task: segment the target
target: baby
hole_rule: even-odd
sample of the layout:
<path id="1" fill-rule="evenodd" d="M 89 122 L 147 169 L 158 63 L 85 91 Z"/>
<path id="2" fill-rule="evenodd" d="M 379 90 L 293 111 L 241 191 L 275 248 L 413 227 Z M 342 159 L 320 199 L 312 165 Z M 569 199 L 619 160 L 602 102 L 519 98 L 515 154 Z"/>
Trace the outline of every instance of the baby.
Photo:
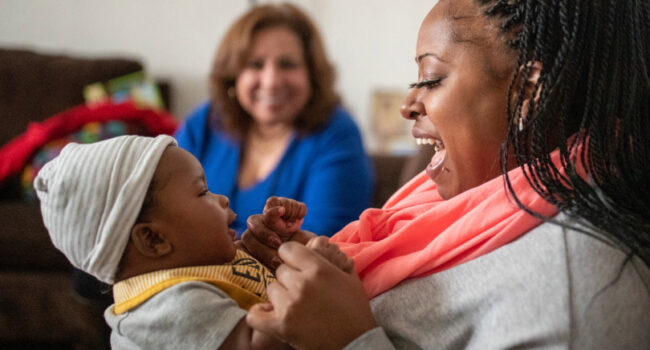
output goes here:
<path id="1" fill-rule="evenodd" d="M 162 135 L 155 138 L 136 136 L 123 136 L 91 144 L 68 144 L 61 154 L 43 167 L 34 181 L 34 186 L 40 199 L 43 218 L 54 245 L 63 252 L 73 265 L 113 286 L 114 302 L 104 313 L 111 330 L 111 346 L 116 349 L 153 348 L 269 349 L 288 347 L 277 339 L 249 328 L 245 321 L 246 310 L 256 303 L 266 301 L 266 286 L 275 279 L 271 271 L 242 250 L 236 249 L 233 230 L 228 228 L 237 215 L 229 208 L 228 197 L 209 193 L 201 164 L 189 152 L 177 147 L 173 137 Z M 285 198 L 272 197 L 267 202 L 263 215 L 265 221 L 287 236 L 298 231 L 306 212 L 305 204 Z M 342 268 L 349 270 L 351 264 L 334 245 L 323 243 L 324 238 L 311 240 L 309 246 Z"/>

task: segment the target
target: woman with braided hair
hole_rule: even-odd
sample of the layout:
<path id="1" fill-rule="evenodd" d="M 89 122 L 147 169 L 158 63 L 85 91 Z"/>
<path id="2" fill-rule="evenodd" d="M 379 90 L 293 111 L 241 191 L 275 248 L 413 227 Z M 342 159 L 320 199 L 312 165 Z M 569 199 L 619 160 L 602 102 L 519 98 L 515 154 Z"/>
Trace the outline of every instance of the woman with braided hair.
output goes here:
<path id="1" fill-rule="evenodd" d="M 269 303 L 253 307 L 246 318 L 251 327 L 277 336 L 298 348 L 389 349 L 393 348 L 456 349 L 556 348 L 595 349 L 650 349 L 650 125 L 649 104 L 650 3 L 636 0 L 439 0 L 420 26 L 415 57 L 419 72 L 400 113 L 414 122 L 412 135 L 437 148 L 428 167 L 391 197 L 381 209 L 369 209 L 330 239 L 354 260 L 356 273 L 347 273 L 334 267 L 294 238 L 280 245 L 276 231 L 257 216 L 250 217 L 242 241 L 249 251 L 276 269 L 277 282 L 268 287 Z"/>

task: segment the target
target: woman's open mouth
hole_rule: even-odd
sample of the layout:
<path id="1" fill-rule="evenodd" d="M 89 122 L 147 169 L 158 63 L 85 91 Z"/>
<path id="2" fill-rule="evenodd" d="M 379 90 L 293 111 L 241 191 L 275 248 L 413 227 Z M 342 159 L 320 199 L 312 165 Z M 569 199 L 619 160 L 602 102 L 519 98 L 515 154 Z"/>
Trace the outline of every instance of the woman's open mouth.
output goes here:
<path id="1" fill-rule="evenodd" d="M 427 175 L 433 180 L 443 169 L 442 164 L 446 157 L 446 150 L 442 141 L 438 139 L 427 137 L 416 137 L 416 144 L 421 145 L 432 145 L 435 152 L 431 160 L 426 169 Z"/>
<path id="2" fill-rule="evenodd" d="M 442 149 L 444 149 L 444 145 L 441 140 L 439 140 L 432 138 L 423 138 L 420 137 L 416 138 L 416 144 L 419 145 L 427 145 L 425 144 L 433 145 L 435 152 L 437 152 Z"/>

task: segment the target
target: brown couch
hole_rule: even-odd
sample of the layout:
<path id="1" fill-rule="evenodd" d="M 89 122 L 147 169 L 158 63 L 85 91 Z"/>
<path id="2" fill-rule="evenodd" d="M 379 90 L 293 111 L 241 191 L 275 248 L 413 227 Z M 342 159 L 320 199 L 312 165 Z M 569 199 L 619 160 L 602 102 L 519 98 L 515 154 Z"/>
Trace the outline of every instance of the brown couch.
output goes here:
<path id="1" fill-rule="evenodd" d="M 108 329 L 102 317 L 104 302 L 84 299 L 73 289 L 72 268 L 63 255 L 53 247 L 42 222 L 37 203 L 26 203 L 21 196 L 19 177 L 15 176 L 2 184 L 0 188 L 0 348 L 33 349 L 61 348 L 78 349 L 99 349 L 108 347 Z M 14 137 L 25 131 L 29 122 L 43 120 L 63 110 L 83 103 L 82 90 L 86 85 L 141 70 L 142 66 L 137 60 L 118 58 L 78 58 L 41 54 L 19 49 L 0 49 L 0 116 L 2 123 L 0 130 L 0 145 L 4 145 Z"/>
<path id="2" fill-rule="evenodd" d="M 86 277 L 73 270 L 63 255 L 53 247 L 43 224 L 37 203 L 28 203 L 22 200 L 18 176 L 0 185 L 0 349 L 107 349 L 109 331 L 102 317 L 103 310 L 110 300 L 101 295 L 80 294 L 74 283 Z M 14 49 L 0 49 L 0 116 L 2 123 L 0 130 L 0 145 L 4 145 L 14 137 L 25 131 L 29 122 L 43 120 L 65 109 L 83 103 L 82 88 L 88 84 L 105 80 L 143 69 L 137 60 L 118 58 L 84 58 L 49 55 Z M 403 156 L 377 155 L 372 157 L 376 175 L 376 188 L 372 206 L 378 207 L 404 182 L 420 169 L 430 158 L 429 151 L 425 151 L 418 156 L 409 158 Z M 169 87 L 163 83 L 162 88 L 163 98 L 169 107 Z"/>

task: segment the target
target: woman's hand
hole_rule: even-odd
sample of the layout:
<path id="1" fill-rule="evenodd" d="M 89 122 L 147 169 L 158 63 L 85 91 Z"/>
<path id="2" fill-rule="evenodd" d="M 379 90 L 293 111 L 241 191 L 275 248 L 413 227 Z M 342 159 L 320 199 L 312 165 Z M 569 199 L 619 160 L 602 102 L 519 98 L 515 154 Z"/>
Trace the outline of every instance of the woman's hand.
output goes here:
<path id="1" fill-rule="evenodd" d="M 248 312 L 247 321 L 252 328 L 276 336 L 297 348 L 320 349 L 340 349 L 367 331 L 375 327 L 375 323 L 365 291 L 356 273 L 347 273 L 330 263 L 322 256 L 305 246 L 291 241 L 282 245 L 278 251 L 280 258 L 286 262 L 276 269 L 277 281 L 269 285 L 267 291 L 270 303 L 257 304 Z"/>
<path id="2" fill-rule="evenodd" d="M 250 215 L 247 221 L 248 229 L 243 232 L 241 236 L 241 243 L 249 253 L 262 263 L 274 271 L 282 262 L 278 255 L 277 251 L 282 243 L 282 241 L 278 234 L 265 225 L 262 214 Z"/>
<path id="3" fill-rule="evenodd" d="M 319 236 L 311 239 L 306 245 L 306 247 L 316 252 L 322 256 L 328 261 L 345 272 L 349 273 L 353 272 L 354 265 L 354 261 L 341 251 L 336 244 L 329 242 L 329 238 L 324 236 Z"/>

